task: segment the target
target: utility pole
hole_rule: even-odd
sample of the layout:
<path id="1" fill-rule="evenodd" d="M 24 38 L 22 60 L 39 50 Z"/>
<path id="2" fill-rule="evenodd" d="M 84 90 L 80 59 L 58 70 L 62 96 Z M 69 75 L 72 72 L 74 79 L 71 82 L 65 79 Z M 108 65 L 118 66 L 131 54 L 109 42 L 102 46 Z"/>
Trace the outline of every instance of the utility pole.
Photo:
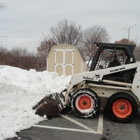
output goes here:
<path id="1" fill-rule="evenodd" d="M 129 45 L 130 34 L 130 30 L 133 26 L 137 25 L 135 24 L 129 27 L 127 28 L 129 29 L 123 28 L 124 29 L 128 31 L 128 43 Z"/>

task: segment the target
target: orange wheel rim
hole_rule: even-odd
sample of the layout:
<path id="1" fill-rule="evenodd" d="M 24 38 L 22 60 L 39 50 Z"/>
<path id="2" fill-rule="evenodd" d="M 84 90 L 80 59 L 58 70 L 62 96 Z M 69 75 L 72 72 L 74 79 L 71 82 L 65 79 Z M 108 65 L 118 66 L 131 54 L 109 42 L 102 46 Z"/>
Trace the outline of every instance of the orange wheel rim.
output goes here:
<path id="1" fill-rule="evenodd" d="M 120 100 L 115 101 L 112 108 L 113 108 L 113 112 L 117 117 L 121 118 L 125 118 L 131 114 L 132 112 L 132 106 L 128 100 L 122 99 L 118 99 Z"/>
<path id="2" fill-rule="evenodd" d="M 76 108 L 80 111 L 89 110 L 93 108 L 93 100 L 90 96 L 86 95 L 82 95 L 78 97 L 77 96 L 76 104 Z"/>

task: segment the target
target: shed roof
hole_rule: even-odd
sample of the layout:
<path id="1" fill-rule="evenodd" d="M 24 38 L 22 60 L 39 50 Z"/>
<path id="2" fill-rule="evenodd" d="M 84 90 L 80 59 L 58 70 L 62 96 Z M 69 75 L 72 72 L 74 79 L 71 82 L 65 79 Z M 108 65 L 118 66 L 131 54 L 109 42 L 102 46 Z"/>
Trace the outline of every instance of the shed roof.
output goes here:
<path id="1" fill-rule="evenodd" d="M 82 51 L 83 50 L 81 50 L 78 48 L 77 48 L 79 52 L 80 53 L 82 58 L 83 58 L 84 61 L 86 61 L 85 57 Z"/>
<path id="2" fill-rule="evenodd" d="M 51 49 L 51 50 L 56 47 L 66 45 L 74 47 L 78 50 L 83 60 L 83 61 L 87 61 L 86 60 L 82 51 L 83 50 L 81 50 L 77 47 L 72 45 L 66 44 L 61 44 L 57 45 L 54 45 Z M 47 60 L 49 55 L 48 53 Z"/>

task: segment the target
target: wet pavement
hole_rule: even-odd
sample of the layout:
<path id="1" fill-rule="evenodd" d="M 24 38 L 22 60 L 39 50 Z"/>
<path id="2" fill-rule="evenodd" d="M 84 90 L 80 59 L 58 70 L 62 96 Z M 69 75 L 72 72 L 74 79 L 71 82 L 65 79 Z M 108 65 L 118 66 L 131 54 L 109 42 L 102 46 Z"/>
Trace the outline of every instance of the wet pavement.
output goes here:
<path id="1" fill-rule="evenodd" d="M 7 139 L 8 140 L 58 140 L 101 140 L 102 137 L 104 137 L 108 140 L 140 140 L 140 109 L 135 119 L 130 123 L 117 123 L 110 120 L 107 115 L 105 111 L 106 110 L 101 110 L 99 114 L 95 115 L 93 118 L 87 119 L 78 118 L 71 110 L 68 110 L 63 112 L 64 113 L 59 116 L 54 116 L 56 117 L 49 118 L 49 120 L 45 121 L 42 122 L 37 125 L 32 126 L 30 129 L 24 130 L 18 133 L 19 138 Z"/>

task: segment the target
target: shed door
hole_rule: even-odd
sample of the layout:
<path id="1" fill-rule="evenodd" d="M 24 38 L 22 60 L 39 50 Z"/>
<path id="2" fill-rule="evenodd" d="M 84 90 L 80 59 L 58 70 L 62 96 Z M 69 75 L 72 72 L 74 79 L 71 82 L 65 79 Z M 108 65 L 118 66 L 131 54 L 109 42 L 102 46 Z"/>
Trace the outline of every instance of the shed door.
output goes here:
<path id="1" fill-rule="evenodd" d="M 57 49 L 53 50 L 55 51 L 55 65 L 54 63 L 55 67 L 55 72 L 56 72 L 60 75 L 64 74 L 68 75 L 72 75 L 73 74 L 74 58 L 74 49 Z"/>

